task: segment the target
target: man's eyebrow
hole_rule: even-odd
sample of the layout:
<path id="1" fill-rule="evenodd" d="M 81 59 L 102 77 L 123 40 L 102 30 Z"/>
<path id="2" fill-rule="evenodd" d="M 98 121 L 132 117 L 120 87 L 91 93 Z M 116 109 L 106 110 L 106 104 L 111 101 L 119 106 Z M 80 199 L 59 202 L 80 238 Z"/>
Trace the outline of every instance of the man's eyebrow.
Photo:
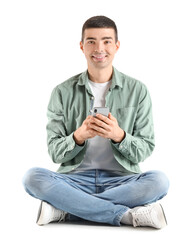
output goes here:
<path id="1" fill-rule="evenodd" d="M 98 40 L 96 38 L 92 37 L 88 37 L 84 40 Z M 104 37 L 100 40 L 112 39 L 113 41 L 113 38 L 111 37 Z"/>
<path id="2" fill-rule="evenodd" d="M 84 40 L 96 40 L 96 38 L 90 37 L 89 37 Z"/>
<path id="3" fill-rule="evenodd" d="M 103 37 L 102 40 L 110 39 L 114 40 L 113 39 L 112 37 Z"/>

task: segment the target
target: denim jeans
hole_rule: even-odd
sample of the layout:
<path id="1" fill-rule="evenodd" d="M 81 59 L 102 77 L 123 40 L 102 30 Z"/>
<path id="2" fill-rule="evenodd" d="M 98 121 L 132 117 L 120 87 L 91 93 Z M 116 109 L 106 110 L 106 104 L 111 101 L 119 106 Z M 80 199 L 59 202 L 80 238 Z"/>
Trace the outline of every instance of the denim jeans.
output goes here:
<path id="1" fill-rule="evenodd" d="M 56 208 L 64 211 L 70 214 L 89 221 L 111 224 L 119 226 L 123 215 L 129 208 L 140 206 L 154 202 L 162 198 L 167 194 L 169 183 L 165 174 L 159 171 L 150 171 L 140 174 L 136 174 L 121 176 L 115 174 L 111 172 L 99 170 L 91 170 L 83 172 L 63 174 L 54 172 L 41 168 L 31 168 L 25 175 L 23 179 L 23 183 L 26 191 L 32 196 L 41 200 L 48 202 Z"/>

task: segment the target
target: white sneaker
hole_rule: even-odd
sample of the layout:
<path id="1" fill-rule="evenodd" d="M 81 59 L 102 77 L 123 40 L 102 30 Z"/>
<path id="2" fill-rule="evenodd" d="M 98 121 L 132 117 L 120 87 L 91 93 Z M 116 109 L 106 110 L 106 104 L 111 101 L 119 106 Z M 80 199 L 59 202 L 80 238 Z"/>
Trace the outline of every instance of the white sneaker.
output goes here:
<path id="1" fill-rule="evenodd" d="M 167 224 L 166 218 L 162 207 L 159 203 L 152 203 L 154 204 L 144 205 L 146 206 L 137 207 L 133 208 L 130 212 L 132 215 L 133 221 L 133 225 L 134 227 L 141 226 L 146 226 L 153 227 L 159 229 L 160 229 L 166 226 Z"/>
<path id="2" fill-rule="evenodd" d="M 42 201 L 38 212 L 37 221 L 36 223 L 39 225 L 43 225 L 47 224 L 51 222 L 59 222 L 65 220 L 65 218 L 67 214 L 66 212 L 59 210 L 55 208 L 49 204 L 43 201 Z"/>

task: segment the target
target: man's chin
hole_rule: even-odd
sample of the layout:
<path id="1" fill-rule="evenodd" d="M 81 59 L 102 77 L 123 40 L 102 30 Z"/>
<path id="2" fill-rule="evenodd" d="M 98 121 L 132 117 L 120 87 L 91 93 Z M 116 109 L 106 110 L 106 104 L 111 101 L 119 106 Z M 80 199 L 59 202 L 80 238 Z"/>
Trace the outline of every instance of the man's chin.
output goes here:
<path id="1" fill-rule="evenodd" d="M 110 65 L 107 61 L 101 62 L 94 62 L 93 60 L 92 64 L 94 67 L 99 68 L 101 69 L 106 68 Z"/>

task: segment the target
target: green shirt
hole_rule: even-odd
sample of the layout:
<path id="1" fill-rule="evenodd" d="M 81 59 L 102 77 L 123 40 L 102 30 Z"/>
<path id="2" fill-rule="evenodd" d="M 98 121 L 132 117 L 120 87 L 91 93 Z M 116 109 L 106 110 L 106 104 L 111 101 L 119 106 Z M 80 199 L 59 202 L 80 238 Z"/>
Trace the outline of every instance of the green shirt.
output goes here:
<path id="1" fill-rule="evenodd" d="M 115 143 L 110 140 L 113 151 L 114 157 L 124 168 L 132 173 L 140 173 L 139 163 L 145 160 L 152 152 L 154 148 L 154 137 L 152 113 L 152 106 L 149 93 L 145 85 L 139 81 L 132 78 L 118 71 L 117 69 L 113 68 L 112 83 L 105 99 L 107 108 L 108 106 L 111 113 L 117 120 L 119 125 L 126 133 L 125 137 L 121 143 Z M 93 95 L 88 84 L 88 70 L 69 79 L 55 87 L 53 91 L 49 102 L 47 114 L 48 118 L 47 131 L 47 135 L 48 151 L 54 163 L 61 164 L 57 172 L 66 173 L 74 170 L 82 163 L 87 146 L 88 139 L 82 147 L 76 144 L 73 138 L 74 131 L 81 126 L 83 122 L 90 113 L 92 99 Z"/>

